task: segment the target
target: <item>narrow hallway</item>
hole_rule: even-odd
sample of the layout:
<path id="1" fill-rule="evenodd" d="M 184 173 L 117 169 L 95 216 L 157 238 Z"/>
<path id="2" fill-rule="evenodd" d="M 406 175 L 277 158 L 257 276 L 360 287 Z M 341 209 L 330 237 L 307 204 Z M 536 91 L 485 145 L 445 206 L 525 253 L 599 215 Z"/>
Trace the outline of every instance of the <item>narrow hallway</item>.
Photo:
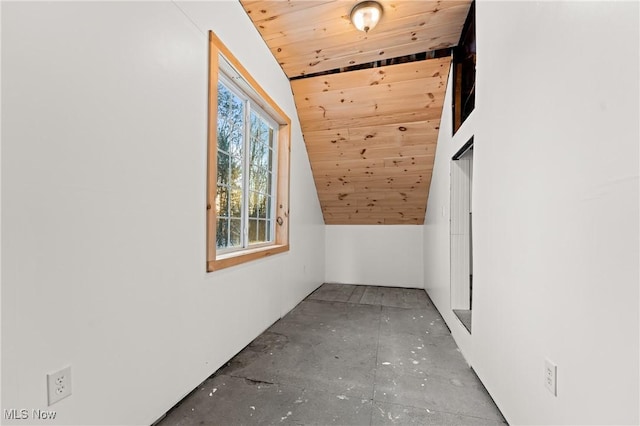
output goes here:
<path id="1" fill-rule="evenodd" d="M 280 320 L 259 336 L 222 368 L 204 382 L 169 412 L 159 426 L 263 424 L 373 425 L 390 424 L 504 424 L 504 419 L 479 380 L 464 360 L 440 315 L 423 290 L 382 287 L 324 284 Z"/>

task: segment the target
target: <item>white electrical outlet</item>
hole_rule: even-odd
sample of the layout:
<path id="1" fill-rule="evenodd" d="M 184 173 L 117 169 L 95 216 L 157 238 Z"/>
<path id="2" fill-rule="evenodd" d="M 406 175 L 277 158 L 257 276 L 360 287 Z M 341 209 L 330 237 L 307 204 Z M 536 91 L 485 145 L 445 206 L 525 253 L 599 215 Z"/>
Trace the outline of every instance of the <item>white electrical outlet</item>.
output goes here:
<path id="1" fill-rule="evenodd" d="M 48 403 L 49 406 L 71 395 L 71 368 L 70 366 L 53 373 L 47 375 Z"/>
<path id="2" fill-rule="evenodd" d="M 557 396 L 557 366 L 549 360 L 545 358 L 545 372 L 544 370 L 545 376 L 544 378 L 545 382 L 545 387 L 555 396 Z"/>

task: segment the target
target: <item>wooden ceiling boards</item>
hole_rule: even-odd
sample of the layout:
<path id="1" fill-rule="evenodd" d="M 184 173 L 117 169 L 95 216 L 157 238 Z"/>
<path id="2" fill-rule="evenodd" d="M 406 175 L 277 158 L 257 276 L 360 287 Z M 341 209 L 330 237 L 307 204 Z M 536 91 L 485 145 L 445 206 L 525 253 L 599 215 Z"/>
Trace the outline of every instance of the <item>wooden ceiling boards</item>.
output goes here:
<path id="1" fill-rule="evenodd" d="M 386 60 L 456 46 L 472 1 L 468 0 L 431 1 L 427 0 L 380 0 L 384 11 L 380 23 L 368 33 L 358 31 L 349 20 L 350 11 L 359 2 L 352 0 L 241 0 L 242 5 L 290 80 L 324 218 L 326 224 L 423 224 L 450 62 L 449 57 L 382 66 Z M 376 64 L 371 68 L 351 70 L 355 66 L 369 63 Z"/>
<path id="2" fill-rule="evenodd" d="M 241 0 L 244 8 L 289 78 L 380 60 L 456 46 L 471 2 L 467 0 L 447 0 L 443 1 L 415 0 L 379 1 L 383 7 L 383 16 L 378 25 L 368 33 L 357 31 L 349 19 L 351 10 L 359 1 L 339 0 L 330 1 L 318 0 L 281 1 Z"/>
<path id="3" fill-rule="evenodd" d="M 423 224 L 450 61 L 450 57 L 442 58 L 295 80 L 291 82 L 307 149 L 326 224 Z"/>

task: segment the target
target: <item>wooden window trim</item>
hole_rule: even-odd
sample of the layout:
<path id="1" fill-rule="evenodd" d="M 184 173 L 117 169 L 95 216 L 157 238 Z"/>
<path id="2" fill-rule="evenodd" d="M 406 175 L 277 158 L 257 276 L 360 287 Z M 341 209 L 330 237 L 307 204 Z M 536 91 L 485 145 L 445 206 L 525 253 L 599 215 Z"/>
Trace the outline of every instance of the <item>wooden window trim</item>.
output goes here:
<path id="1" fill-rule="evenodd" d="M 289 184 L 290 162 L 290 143 L 291 121 L 285 113 L 261 87 L 216 35 L 210 30 L 209 35 L 209 92 L 208 105 L 209 111 L 208 122 L 207 213 L 207 271 L 210 272 L 233 266 L 285 252 L 289 250 Z M 217 88 L 219 71 L 219 57 L 220 53 L 225 58 L 277 116 L 275 118 L 279 125 L 278 137 L 276 202 L 275 217 L 275 240 L 273 244 L 257 248 L 249 248 L 239 251 L 221 255 L 217 255 L 216 244 L 216 230 L 217 214 L 215 202 L 217 189 L 217 102 L 218 92 Z"/>

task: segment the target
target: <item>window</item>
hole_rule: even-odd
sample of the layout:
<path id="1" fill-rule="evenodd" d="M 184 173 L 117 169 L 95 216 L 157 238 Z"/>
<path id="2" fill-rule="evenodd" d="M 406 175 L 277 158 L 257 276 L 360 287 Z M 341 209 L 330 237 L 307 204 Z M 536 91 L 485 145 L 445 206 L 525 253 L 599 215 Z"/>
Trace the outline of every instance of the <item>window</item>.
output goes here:
<path id="1" fill-rule="evenodd" d="M 217 117 L 217 186 L 215 201 L 217 215 L 216 246 L 218 253 L 241 250 L 253 245 L 273 242 L 274 235 L 273 198 L 276 180 L 273 175 L 277 157 L 272 154 L 277 150 L 277 124 L 267 115 L 263 113 L 224 75 L 220 73 L 218 82 Z"/>
<path id="2" fill-rule="evenodd" d="M 216 36 L 210 31 L 209 131 L 208 152 L 207 252 L 207 271 L 213 271 L 288 250 L 289 145 L 290 133 L 290 121 L 286 115 L 261 88 Z"/>

